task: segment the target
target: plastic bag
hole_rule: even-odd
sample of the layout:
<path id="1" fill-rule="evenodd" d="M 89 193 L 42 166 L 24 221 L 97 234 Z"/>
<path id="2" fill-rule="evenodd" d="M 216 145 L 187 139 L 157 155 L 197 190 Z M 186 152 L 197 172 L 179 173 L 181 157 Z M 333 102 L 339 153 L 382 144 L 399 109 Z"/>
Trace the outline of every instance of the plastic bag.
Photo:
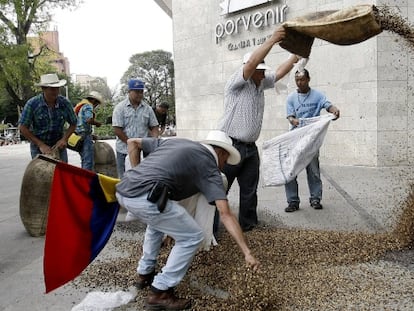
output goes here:
<path id="1" fill-rule="evenodd" d="M 262 163 L 262 173 L 265 186 L 281 186 L 291 181 L 310 163 L 312 159 L 317 153 L 322 145 L 325 136 L 330 122 L 334 118 L 333 114 L 329 114 L 318 117 L 303 119 L 299 119 L 301 127 L 288 132 L 264 142 L 263 146 Z"/>
<path id="2" fill-rule="evenodd" d="M 88 293 L 84 299 L 77 305 L 72 308 L 71 311 L 110 311 L 120 306 L 127 304 L 135 298 L 137 294 L 137 290 L 132 286 L 127 293 L 127 291 L 105 292 L 96 291 Z"/>

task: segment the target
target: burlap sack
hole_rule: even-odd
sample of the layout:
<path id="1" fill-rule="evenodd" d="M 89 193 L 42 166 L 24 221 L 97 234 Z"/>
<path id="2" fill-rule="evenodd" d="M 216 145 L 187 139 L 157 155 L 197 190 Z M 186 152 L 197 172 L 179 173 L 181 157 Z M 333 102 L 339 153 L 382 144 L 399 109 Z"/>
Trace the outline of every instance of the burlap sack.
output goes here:
<path id="1" fill-rule="evenodd" d="M 111 145 L 106 142 L 102 141 L 95 141 L 94 146 L 94 171 L 101 174 L 115 178 L 118 178 L 116 159 L 115 153 Z"/>
<path id="2" fill-rule="evenodd" d="M 286 37 L 279 45 L 292 53 L 305 57 L 309 56 L 313 41 L 309 38 L 319 38 L 334 44 L 343 45 L 350 45 L 362 42 L 382 32 L 381 27 L 376 18 L 376 7 L 372 5 L 358 5 L 340 10 L 334 10 L 317 12 L 305 15 L 286 22 L 282 24 L 285 28 L 287 33 Z"/>
<path id="3" fill-rule="evenodd" d="M 26 230 L 31 236 L 36 237 L 43 236 L 46 232 L 48 212 L 50 193 L 55 167 L 57 162 L 56 157 L 52 157 L 45 155 L 39 155 L 30 162 L 26 168 L 21 185 L 20 200 L 20 217 Z"/>

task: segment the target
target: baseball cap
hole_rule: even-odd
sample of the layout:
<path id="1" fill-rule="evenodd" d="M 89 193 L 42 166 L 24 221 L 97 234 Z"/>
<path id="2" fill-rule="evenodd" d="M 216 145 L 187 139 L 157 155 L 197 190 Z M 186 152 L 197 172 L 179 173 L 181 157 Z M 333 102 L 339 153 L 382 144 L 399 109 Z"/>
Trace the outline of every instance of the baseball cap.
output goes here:
<path id="1" fill-rule="evenodd" d="M 131 90 L 144 90 L 145 84 L 142 80 L 138 79 L 130 79 L 128 83 L 128 89 Z"/>

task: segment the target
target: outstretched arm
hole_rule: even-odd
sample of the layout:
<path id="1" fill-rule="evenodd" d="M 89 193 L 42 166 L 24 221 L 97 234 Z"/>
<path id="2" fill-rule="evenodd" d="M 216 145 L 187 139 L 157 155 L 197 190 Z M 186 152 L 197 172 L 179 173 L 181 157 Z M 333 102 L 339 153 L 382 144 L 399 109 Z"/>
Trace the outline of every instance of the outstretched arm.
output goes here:
<path id="1" fill-rule="evenodd" d="M 243 71 L 243 76 L 245 80 L 249 80 L 255 71 L 258 64 L 262 62 L 269 52 L 274 45 L 284 39 L 285 35 L 285 30 L 283 26 L 279 26 L 273 33 L 272 36 L 268 39 L 258 48 L 254 51 L 250 57 L 249 61 L 244 64 Z"/>
<path id="2" fill-rule="evenodd" d="M 291 71 L 294 66 L 295 63 L 299 61 L 299 57 L 296 55 L 292 54 L 285 62 L 278 66 L 278 67 L 276 70 L 276 79 L 278 80 L 282 79 L 285 75 Z"/>
<path id="3" fill-rule="evenodd" d="M 259 270 L 260 262 L 252 255 L 240 226 L 236 218 L 230 209 L 227 200 L 218 200 L 215 201 L 217 209 L 218 209 L 220 214 L 220 218 L 224 225 L 226 229 L 234 239 L 244 255 L 247 266 L 255 271 Z"/>

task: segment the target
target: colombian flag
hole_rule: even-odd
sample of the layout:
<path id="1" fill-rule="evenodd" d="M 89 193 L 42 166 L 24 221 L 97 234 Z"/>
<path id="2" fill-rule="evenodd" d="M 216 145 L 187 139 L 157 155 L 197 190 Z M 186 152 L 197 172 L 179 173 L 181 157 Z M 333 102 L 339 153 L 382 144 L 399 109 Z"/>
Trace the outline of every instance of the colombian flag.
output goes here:
<path id="1" fill-rule="evenodd" d="M 115 185 L 119 180 L 76 167 L 62 162 L 58 162 L 55 169 L 51 188 L 44 254 L 44 278 L 47 293 L 61 286 L 70 281 L 80 274 L 95 258 L 104 247 L 111 236 L 118 214 L 119 206 L 115 196 Z"/>

